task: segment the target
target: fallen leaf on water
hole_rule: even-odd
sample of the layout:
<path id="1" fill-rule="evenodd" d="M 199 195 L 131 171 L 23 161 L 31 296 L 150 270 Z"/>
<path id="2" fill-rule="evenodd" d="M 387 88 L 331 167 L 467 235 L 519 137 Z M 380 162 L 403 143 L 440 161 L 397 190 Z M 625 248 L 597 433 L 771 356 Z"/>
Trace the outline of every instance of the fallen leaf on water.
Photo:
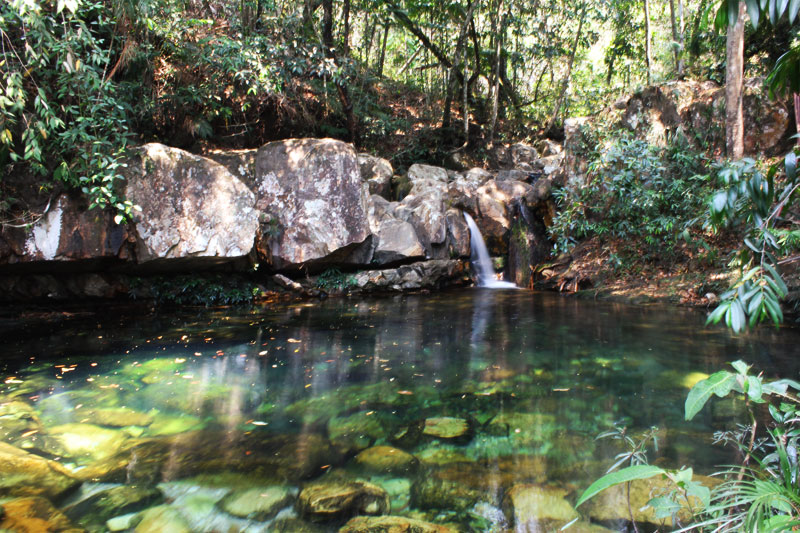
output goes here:
<path id="1" fill-rule="evenodd" d="M 287 342 L 292 343 L 299 343 L 303 341 L 297 339 L 291 338 L 290 337 L 287 341 Z"/>

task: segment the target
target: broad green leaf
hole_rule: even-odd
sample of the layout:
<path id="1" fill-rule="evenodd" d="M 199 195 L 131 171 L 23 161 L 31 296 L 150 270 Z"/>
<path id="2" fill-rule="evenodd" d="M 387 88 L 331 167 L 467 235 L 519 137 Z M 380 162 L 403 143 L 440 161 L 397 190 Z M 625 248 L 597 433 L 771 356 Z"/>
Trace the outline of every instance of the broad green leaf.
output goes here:
<path id="1" fill-rule="evenodd" d="M 738 19 L 739 6 L 740 0 L 727 0 L 727 10 L 728 26 L 734 26 Z"/>
<path id="2" fill-rule="evenodd" d="M 790 24 L 793 24 L 798 12 L 800 9 L 800 0 L 790 0 L 788 11 L 788 15 Z"/>
<path id="3" fill-rule="evenodd" d="M 759 20 L 760 12 L 760 8 L 758 0 L 746 0 L 747 10 L 752 23 L 754 28 L 757 29 Z"/>
<path id="4" fill-rule="evenodd" d="M 690 390 L 685 403 L 685 420 L 691 420 L 703 407 L 712 395 L 715 394 L 719 397 L 723 397 L 730 393 L 736 382 L 736 375 L 726 371 L 720 371 L 713 374 L 706 379 L 699 382 Z"/>
<path id="5" fill-rule="evenodd" d="M 785 157 L 785 169 L 787 177 L 790 181 L 794 181 L 797 176 L 797 157 L 793 151 L 788 153 Z"/>
<path id="6" fill-rule="evenodd" d="M 663 497 L 657 497 L 652 499 L 647 502 L 647 506 L 653 509 L 656 519 L 660 520 L 669 518 L 681 509 L 681 505 L 669 497 L 661 496 Z"/>
<path id="7" fill-rule="evenodd" d="M 710 504 L 711 492 L 709 488 L 702 484 L 696 481 L 690 480 L 685 483 L 684 488 L 689 496 L 693 496 L 697 498 L 701 501 L 704 508 L 708 507 Z"/>
<path id="8" fill-rule="evenodd" d="M 714 212 L 721 213 L 725 208 L 727 204 L 728 195 L 726 191 L 722 191 L 715 194 L 712 201 L 712 208 Z"/>
<path id="9" fill-rule="evenodd" d="M 753 402 L 759 403 L 763 403 L 762 396 L 762 383 L 760 378 L 756 376 L 748 376 L 747 381 L 747 385 L 746 390 L 749 397 Z"/>
<path id="10" fill-rule="evenodd" d="M 748 365 L 741 360 L 738 360 L 730 364 L 739 374 L 747 374 L 752 365 Z"/>
<path id="11" fill-rule="evenodd" d="M 645 479 L 660 475 L 666 474 L 665 470 L 659 467 L 652 465 L 636 465 L 612 472 L 601 477 L 589 486 L 580 497 L 576 503 L 576 507 L 580 506 L 584 502 L 606 489 L 626 482 L 638 479 Z"/>

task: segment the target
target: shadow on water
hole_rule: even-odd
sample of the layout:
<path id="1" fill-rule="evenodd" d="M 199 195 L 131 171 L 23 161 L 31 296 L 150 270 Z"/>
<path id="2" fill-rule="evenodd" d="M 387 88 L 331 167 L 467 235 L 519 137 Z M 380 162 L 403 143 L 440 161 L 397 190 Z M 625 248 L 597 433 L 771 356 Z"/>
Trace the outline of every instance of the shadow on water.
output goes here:
<path id="1" fill-rule="evenodd" d="M 424 296 L 414 295 L 306 302 L 271 308 L 163 312 L 152 315 L 95 312 L 80 319 L 51 324 L 39 320 L 4 329 L 0 394 L 0 438 L 35 460 L 58 460 L 69 476 L 83 481 L 77 493 L 53 490 L 39 478 L 22 476 L 19 487 L 0 486 L 4 494 L 43 493 L 81 524 L 94 527 L 115 515 L 138 511 L 166 501 L 174 519 L 194 531 L 325 531 L 338 528 L 354 515 L 384 513 L 436 523 L 456 522 L 471 531 L 502 531 L 512 523 L 557 526 L 577 515 L 572 507 L 578 493 L 609 466 L 620 449 L 594 437 L 621 420 L 632 435 L 658 425 L 659 447 L 650 459 L 669 468 L 690 464 L 703 473 L 730 458 L 708 444 L 709 431 L 733 426 L 742 412 L 737 402 L 715 402 L 690 424 L 683 421 L 682 403 L 691 384 L 739 358 L 768 373 L 796 378 L 797 329 L 766 329 L 737 338 L 720 329 L 703 327 L 703 313 L 670 307 L 636 307 L 518 291 L 475 289 Z M 108 491 L 127 482 L 150 488 L 153 500 L 109 512 L 90 497 L 94 491 Z M 620 527 L 610 502 L 581 510 L 583 519 Z M 342 508 L 327 514 L 318 508 L 313 493 L 339 501 Z M 272 509 L 246 491 L 279 495 Z M 567 509 L 555 517 L 545 508 Z"/>

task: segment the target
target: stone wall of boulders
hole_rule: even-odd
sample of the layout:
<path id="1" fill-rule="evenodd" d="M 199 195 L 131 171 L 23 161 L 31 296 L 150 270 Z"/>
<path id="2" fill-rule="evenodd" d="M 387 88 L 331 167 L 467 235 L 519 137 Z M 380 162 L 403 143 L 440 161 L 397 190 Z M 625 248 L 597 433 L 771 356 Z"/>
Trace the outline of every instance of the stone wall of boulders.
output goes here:
<path id="1" fill-rule="evenodd" d="M 250 273 L 265 280 L 275 275 L 298 280 L 307 288 L 315 276 L 332 268 L 351 273 L 348 290 L 402 290 L 439 287 L 469 280 L 467 263 L 470 253 L 470 235 L 462 213 L 469 212 L 482 230 L 492 255 L 514 254 L 516 268 L 509 269 L 516 282 L 527 287 L 530 263 L 550 250 L 543 228 L 552 211 L 549 175 L 556 173 L 561 157 L 559 148 L 545 145 L 543 158 L 534 147 L 520 144 L 496 149 L 499 171 L 491 172 L 477 168 L 462 172 L 424 165 L 412 165 L 403 176 L 397 176 L 388 160 L 356 153 L 352 146 L 332 139 L 294 139 L 270 143 L 256 150 L 212 153 L 204 157 L 152 142 L 135 149 L 124 170 L 124 196 L 138 206 L 130 222 L 116 225 L 110 212 L 91 210 L 80 199 L 64 194 L 54 199 L 39 220 L 27 227 L 3 227 L 0 236 L 0 300 L 23 300 L 29 298 L 117 297 L 128 293 L 130 277 L 187 273 L 218 272 Z"/>

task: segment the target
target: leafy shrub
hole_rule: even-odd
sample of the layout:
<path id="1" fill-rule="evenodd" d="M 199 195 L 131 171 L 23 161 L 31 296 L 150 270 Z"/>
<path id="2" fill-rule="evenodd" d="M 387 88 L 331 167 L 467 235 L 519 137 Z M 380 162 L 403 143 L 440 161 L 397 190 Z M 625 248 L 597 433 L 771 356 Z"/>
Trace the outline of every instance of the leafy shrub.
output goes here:
<path id="1" fill-rule="evenodd" d="M 218 275 L 207 277 L 183 275 L 168 277 L 155 277 L 148 282 L 140 281 L 137 285 L 134 295 L 153 298 L 157 304 L 198 305 L 208 306 L 221 305 L 237 305 L 251 303 L 259 290 L 256 284 L 245 279 L 227 276 Z"/>
<path id="2" fill-rule="evenodd" d="M 315 283 L 316 287 L 323 290 L 341 290 L 346 289 L 355 285 L 355 279 L 351 276 L 347 276 L 338 269 L 334 268 L 330 268 L 319 275 Z"/>
<path id="3" fill-rule="evenodd" d="M 636 249 L 642 249 L 652 257 L 673 250 L 678 238 L 702 206 L 707 191 L 704 158 L 690 149 L 685 142 L 676 139 L 670 146 L 664 149 L 626 135 L 592 152 L 585 183 L 571 184 L 555 192 L 560 209 L 550 230 L 559 251 L 567 251 L 580 239 L 593 236 L 609 236 L 628 242 Z"/>
<path id="4" fill-rule="evenodd" d="M 798 230 L 790 218 L 783 218 L 782 214 L 796 200 L 800 186 L 797 174 L 797 155 L 791 151 L 783 161 L 785 179 L 780 187 L 776 181 L 780 166 L 776 164 L 771 166 L 766 175 L 762 174 L 754 160 L 748 158 L 721 166 L 717 175 L 721 189 L 714 194 L 709 205 L 707 224 L 715 231 L 730 225 L 745 229 L 743 243 L 731 264 L 741 274 L 732 288 L 721 296 L 721 303 L 709 316 L 708 321 L 716 323 L 724 319 L 726 325 L 737 332 L 764 320 L 772 320 L 777 326 L 783 319 L 780 302 L 789 292 L 779 270 L 779 257 L 798 249 Z"/>
<path id="5" fill-rule="evenodd" d="M 108 46 L 114 24 L 112 11 L 102 1 L 60 0 L 56 3 L 42 0 L 12 0 L 0 4 L 0 34 L 4 43 L 0 51 L 0 74 L 5 90 L 0 96 L 0 164 L 25 165 L 44 176 L 50 175 L 72 187 L 79 188 L 88 195 L 91 207 L 113 207 L 118 213 L 117 222 L 130 213 L 133 206 L 118 195 L 115 183 L 121 179 L 119 169 L 125 148 L 129 141 L 128 118 L 129 106 L 118 96 L 118 88 L 109 78 L 112 47 Z"/>

